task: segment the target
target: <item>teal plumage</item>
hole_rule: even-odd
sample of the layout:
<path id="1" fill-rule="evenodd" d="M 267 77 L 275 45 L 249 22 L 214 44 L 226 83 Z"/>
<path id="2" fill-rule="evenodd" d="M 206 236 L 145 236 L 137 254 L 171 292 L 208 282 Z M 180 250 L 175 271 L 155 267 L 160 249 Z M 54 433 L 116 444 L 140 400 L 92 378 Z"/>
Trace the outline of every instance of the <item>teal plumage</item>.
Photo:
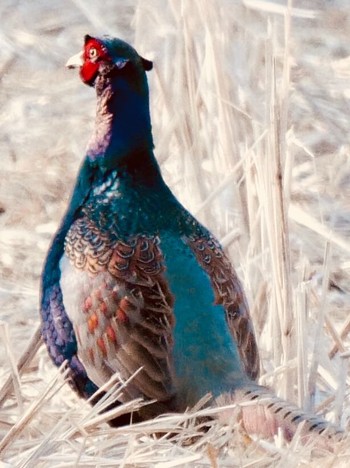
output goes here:
<path id="1" fill-rule="evenodd" d="M 225 395 L 230 395 L 231 401 L 259 400 L 259 396 L 272 398 L 275 405 L 264 409 L 265 421 L 271 407 L 275 408 L 273 420 L 289 428 L 306 417 L 298 410 L 283 411 L 284 403 L 256 384 L 259 362 L 257 346 L 244 292 L 233 268 L 217 240 L 178 201 L 163 180 L 153 149 L 146 74 L 153 64 L 138 55 L 134 49 L 119 39 L 86 37 L 83 53 L 69 62 L 68 66 L 79 66 L 82 80 L 96 89 L 97 97 L 96 125 L 69 206 L 50 248 L 43 271 L 41 308 L 42 333 L 50 355 L 57 366 L 66 360 L 70 369 L 70 380 L 74 389 L 83 397 L 88 398 L 117 372 L 123 382 L 137 373 L 125 388 L 117 404 L 139 397 L 156 402 L 142 408 L 136 418 L 144 419 L 170 411 L 182 411 L 210 392 L 213 402 Z M 267 434 L 275 432 L 275 425 L 267 427 L 263 422 L 258 430 Z M 252 412 L 244 409 L 245 426 L 251 428 Z M 313 429 L 323 432 L 325 423 L 318 422 Z M 128 422 L 128 417 L 114 422 L 120 424 Z"/>

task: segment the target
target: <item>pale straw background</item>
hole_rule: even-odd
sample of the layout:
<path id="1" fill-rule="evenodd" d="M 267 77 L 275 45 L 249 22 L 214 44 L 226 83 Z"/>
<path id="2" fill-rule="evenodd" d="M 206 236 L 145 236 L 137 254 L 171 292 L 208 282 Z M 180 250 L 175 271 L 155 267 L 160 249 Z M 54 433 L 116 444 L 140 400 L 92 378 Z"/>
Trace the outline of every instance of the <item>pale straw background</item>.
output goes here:
<path id="1" fill-rule="evenodd" d="M 33 1 L 2 0 L 0 7 L 0 84 L 1 160 L 0 185 L 0 388 L 11 375 L 15 385 L 0 406 L 0 459 L 5 467 L 69 467 L 73 466 L 192 467 L 349 466 L 350 454 L 349 441 L 326 447 L 302 446 L 297 438 L 287 445 L 278 437 L 273 441 L 251 440 L 240 431 L 234 419 L 230 428 L 214 424 L 202 438 L 193 437 L 198 429 L 192 415 L 176 415 L 129 428 L 110 429 L 89 405 L 76 397 L 52 365 L 43 346 L 19 376 L 14 366 L 39 324 L 38 303 L 40 269 L 51 238 L 64 211 L 93 124 L 95 103 L 94 91 L 81 83 L 76 73 L 63 68 L 67 58 L 81 49 L 84 34 L 108 33 L 130 41 L 142 55 L 154 61 L 154 70 L 150 74 L 151 104 L 156 152 L 166 180 L 183 203 L 222 240 L 242 280 L 250 303 L 262 358 L 262 383 L 272 386 L 278 393 L 346 428 L 350 414 L 348 362 L 350 319 L 350 168 L 349 153 L 350 117 L 350 8 L 347 0 L 273 0 L 136 0 L 95 2 L 91 0 Z"/>

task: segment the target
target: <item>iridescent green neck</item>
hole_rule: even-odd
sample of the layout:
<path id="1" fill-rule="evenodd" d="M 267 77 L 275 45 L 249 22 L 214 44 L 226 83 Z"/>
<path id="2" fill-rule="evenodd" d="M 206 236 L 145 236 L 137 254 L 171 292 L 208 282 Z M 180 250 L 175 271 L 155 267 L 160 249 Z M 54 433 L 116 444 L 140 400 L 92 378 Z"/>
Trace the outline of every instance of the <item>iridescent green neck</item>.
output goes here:
<path id="1" fill-rule="evenodd" d="M 100 76 L 96 84 L 97 104 L 95 128 L 87 149 L 87 156 L 92 163 L 106 169 L 117 168 L 128 163 L 128 158 L 135 161 L 134 154 L 148 155 L 150 160 L 138 161 L 139 163 L 148 165 L 152 162 L 157 165 L 153 155 L 153 143 L 149 110 L 148 88 L 146 78 L 141 88 L 130 85 L 126 78 L 122 76 L 113 77 L 105 76 Z"/>

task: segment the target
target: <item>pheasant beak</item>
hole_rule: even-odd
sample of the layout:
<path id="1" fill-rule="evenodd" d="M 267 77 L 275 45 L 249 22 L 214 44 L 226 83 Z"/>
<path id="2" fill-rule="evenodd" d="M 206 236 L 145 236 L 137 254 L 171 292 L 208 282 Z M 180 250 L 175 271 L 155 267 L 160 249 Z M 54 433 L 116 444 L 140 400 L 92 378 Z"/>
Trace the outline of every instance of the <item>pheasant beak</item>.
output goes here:
<path id="1" fill-rule="evenodd" d="M 72 69 L 82 67 L 83 65 L 83 52 L 80 52 L 76 54 L 69 58 L 65 65 L 68 69 Z"/>

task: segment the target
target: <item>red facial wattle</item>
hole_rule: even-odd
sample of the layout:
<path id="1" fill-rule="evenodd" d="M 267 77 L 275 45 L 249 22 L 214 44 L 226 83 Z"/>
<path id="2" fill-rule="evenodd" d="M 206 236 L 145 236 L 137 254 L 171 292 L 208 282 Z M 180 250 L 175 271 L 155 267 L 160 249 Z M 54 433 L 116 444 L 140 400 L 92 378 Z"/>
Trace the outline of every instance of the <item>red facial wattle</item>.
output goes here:
<path id="1" fill-rule="evenodd" d="M 91 38 L 85 44 L 83 54 L 83 64 L 80 70 L 80 74 L 81 78 L 84 83 L 92 85 L 96 79 L 100 66 L 102 62 L 110 62 L 111 59 L 105 46 L 97 39 Z"/>

